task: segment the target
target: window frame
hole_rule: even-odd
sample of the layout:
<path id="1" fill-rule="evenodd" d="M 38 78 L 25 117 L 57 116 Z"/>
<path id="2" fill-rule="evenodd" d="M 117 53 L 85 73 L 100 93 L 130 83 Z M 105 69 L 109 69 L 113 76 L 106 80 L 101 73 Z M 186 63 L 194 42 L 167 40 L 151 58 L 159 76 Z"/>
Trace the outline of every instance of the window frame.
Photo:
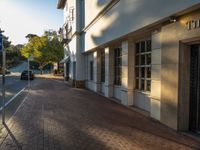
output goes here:
<path id="1" fill-rule="evenodd" d="M 103 51 L 105 50 L 101 51 L 101 82 L 104 83 L 105 83 L 105 51 Z"/>
<path id="2" fill-rule="evenodd" d="M 114 85 L 116 85 L 121 86 L 122 84 L 122 48 L 115 48 L 114 51 Z"/>
<path id="3" fill-rule="evenodd" d="M 94 79 L 94 62 L 92 61 L 90 61 L 89 65 L 90 63 L 90 80 L 93 81 Z"/>
<path id="4" fill-rule="evenodd" d="M 152 77 L 151 79 L 151 74 L 152 68 L 151 70 L 152 56 L 152 49 L 151 47 L 152 43 L 150 38 L 142 40 L 136 42 L 135 45 L 135 84 L 135 90 L 136 90 L 149 93 L 151 92 L 151 83 Z M 144 58 L 144 62 L 142 61 Z M 145 42 L 145 45 L 141 45 L 144 44 Z M 143 48 L 145 49 L 142 49 Z"/>

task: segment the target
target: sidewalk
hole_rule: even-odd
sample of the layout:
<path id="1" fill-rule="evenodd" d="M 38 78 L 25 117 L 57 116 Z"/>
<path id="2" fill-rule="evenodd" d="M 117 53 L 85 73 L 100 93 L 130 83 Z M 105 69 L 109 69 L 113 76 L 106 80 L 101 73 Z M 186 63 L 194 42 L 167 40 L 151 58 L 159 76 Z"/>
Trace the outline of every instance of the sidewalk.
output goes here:
<path id="1" fill-rule="evenodd" d="M 149 150 L 175 150 L 200 149 L 200 141 L 196 141 L 190 138 L 180 134 L 144 116 L 139 114 L 101 96 L 87 90 L 71 88 L 60 81 L 55 81 L 51 79 L 37 79 L 31 90 L 30 94 L 17 112 L 8 123 L 7 131 L 5 128 L 0 135 L 0 150 L 13 150 L 17 149 L 30 150 L 138 150 L 142 149 Z"/>

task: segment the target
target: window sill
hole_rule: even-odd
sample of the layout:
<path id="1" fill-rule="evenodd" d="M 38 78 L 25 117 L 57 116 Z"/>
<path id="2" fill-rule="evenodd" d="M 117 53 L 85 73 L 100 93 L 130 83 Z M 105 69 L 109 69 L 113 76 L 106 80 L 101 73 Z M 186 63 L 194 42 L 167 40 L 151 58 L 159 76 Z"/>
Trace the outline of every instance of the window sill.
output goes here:
<path id="1" fill-rule="evenodd" d="M 121 85 L 114 85 L 114 87 L 119 88 L 121 88 Z"/>
<path id="2" fill-rule="evenodd" d="M 147 91 L 145 91 L 135 90 L 133 91 L 139 93 L 149 96 L 147 97 L 152 97 L 150 96 L 151 92 Z"/>

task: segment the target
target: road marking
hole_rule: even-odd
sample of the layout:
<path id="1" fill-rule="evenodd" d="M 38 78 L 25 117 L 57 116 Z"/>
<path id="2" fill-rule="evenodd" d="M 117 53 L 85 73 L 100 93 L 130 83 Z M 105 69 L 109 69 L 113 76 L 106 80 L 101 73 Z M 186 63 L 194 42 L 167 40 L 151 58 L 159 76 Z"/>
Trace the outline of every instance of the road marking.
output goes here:
<path id="1" fill-rule="evenodd" d="M 5 107 L 7 107 L 14 99 L 26 89 L 26 87 L 25 87 L 16 94 L 7 102 L 5 103 Z M 0 107 L 0 113 L 3 109 L 3 107 Z"/>

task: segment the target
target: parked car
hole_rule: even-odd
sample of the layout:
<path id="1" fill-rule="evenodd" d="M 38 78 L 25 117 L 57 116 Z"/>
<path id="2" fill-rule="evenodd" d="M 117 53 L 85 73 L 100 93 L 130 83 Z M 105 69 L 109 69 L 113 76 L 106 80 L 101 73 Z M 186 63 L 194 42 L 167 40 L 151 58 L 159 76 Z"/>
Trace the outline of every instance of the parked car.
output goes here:
<path id="1" fill-rule="evenodd" d="M 21 73 L 21 80 L 28 80 L 28 72 L 29 71 L 25 70 Z M 34 79 L 34 75 L 33 71 L 30 70 L 29 73 L 29 79 L 32 80 Z"/>

